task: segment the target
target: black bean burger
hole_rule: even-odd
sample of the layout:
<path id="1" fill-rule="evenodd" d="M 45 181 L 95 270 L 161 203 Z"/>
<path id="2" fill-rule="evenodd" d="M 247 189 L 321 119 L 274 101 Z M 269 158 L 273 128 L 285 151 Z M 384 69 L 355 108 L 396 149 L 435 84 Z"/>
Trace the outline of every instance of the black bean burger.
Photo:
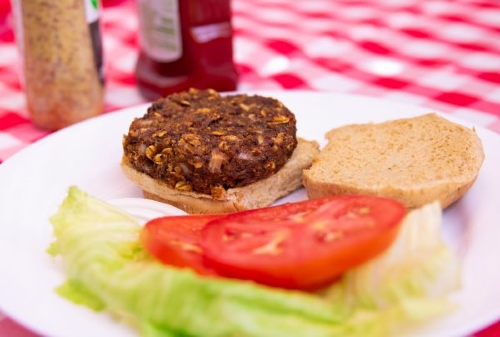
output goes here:
<path id="1" fill-rule="evenodd" d="M 146 197 L 171 204 L 191 213 L 222 213 L 267 206 L 302 186 L 302 171 L 310 166 L 319 149 L 317 143 L 296 138 L 296 120 L 294 114 L 275 98 L 242 94 L 222 96 L 214 90 L 201 90 L 191 89 L 185 92 L 177 93 L 153 102 L 143 117 L 135 119 L 123 139 L 123 151 L 122 168 L 125 175 L 142 189 Z"/>

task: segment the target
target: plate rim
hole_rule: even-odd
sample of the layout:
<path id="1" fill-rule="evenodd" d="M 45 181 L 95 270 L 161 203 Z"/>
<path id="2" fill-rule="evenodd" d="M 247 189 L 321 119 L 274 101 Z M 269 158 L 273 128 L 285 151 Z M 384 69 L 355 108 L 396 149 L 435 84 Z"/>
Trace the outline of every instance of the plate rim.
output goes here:
<path id="1" fill-rule="evenodd" d="M 404 107 L 412 107 L 424 111 L 435 112 L 453 121 L 469 127 L 475 127 L 478 132 L 493 138 L 500 143 L 500 135 L 480 125 L 475 125 L 472 123 L 456 117 L 449 113 L 437 111 L 423 106 L 415 105 L 376 97 L 345 93 L 338 93 L 297 90 L 279 91 L 273 90 L 256 90 L 245 92 L 231 92 L 237 94 L 245 93 L 248 94 L 257 94 L 271 96 L 284 96 L 292 94 L 301 96 L 304 95 L 315 95 L 332 97 L 333 100 L 335 97 L 352 98 L 360 98 L 382 104 L 387 104 Z M 16 161 L 21 160 L 28 153 L 35 150 L 39 147 L 43 148 L 46 144 L 58 139 L 69 133 L 74 133 L 76 130 L 88 128 L 93 123 L 105 123 L 106 120 L 120 118 L 115 116 L 120 113 L 140 116 L 140 110 L 150 105 L 150 103 L 142 103 L 134 106 L 116 110 L 84 121 L 50 134 L 36 142 L 31 144 L 7 159 L 0 165 L 0 181 L 4 171 L 8 171 L 10 166 L 16 164 Z M 10 314 L 8 309 L 4 309 L 3 301 L 0 297 L 0 308 L 6 316 L 16 321 L 21 322 L 23 326 L 38 333 L 46 333 L 33 328 L 20 317 Z M 494 319 L 489 319 L 485 318 L 482 326 L 485 327 L 489 324 L 500 318 L 500 305 L 498 312 L 491 315 L 497 317 Z M 408 116 L 403 112 L 401 118 Z M 0 190 L 0 201 L 3 196 Z M 0 225 L 0 234 L 2 231 Z M 2 216 L 0 214 L 0 221 Z"/>

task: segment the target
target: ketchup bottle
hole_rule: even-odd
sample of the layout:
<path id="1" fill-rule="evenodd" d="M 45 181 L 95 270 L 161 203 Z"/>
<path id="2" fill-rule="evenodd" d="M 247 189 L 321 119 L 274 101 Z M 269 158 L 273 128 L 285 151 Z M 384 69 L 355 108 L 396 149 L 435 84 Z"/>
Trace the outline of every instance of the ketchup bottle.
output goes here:
<path id="1" fill-rule="evenodd" d="M 236 91 L 238 76 L 233 59 L 232 30 L 230 0 L 137 0 L 138 8 L 140 52 L 135 71 L 137 81 L 141 94 L 146 98 L 152 100 L 191 88 L 206 89 L 210 88 L 220 91 Z"/>

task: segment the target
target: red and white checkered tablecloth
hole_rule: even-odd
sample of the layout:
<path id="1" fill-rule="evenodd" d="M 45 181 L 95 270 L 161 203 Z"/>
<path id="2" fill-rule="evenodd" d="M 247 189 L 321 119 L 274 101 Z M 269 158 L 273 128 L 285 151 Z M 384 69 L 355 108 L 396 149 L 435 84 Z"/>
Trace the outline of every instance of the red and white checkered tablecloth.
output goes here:
<path id="1" fill-rule="evenodd" d="M 239 89 L 243 91 L 254 90 L 301 89 L 362 94 L 424 106 L 447 113 L 500 133 L 500 0 L 438 0 L 430 1 L 408 0 L 233 0 L 233 15 L 235 60 L 240 73 Z M 138 92 L 133 74 L 137 53 L 137 20 L 134 1 L 130 0 L 105 0 L 102 16 L 106 77 L 106 113 L 145 102 Z M 18 56 L 13 33 L 10 6 L 8 0 L 0 0 L 0 163 L 32 143 L 46 136 L 48 132 L 35 128 L 30 121 L 18 75 Z M 0 336 L 18 337 L 32 337 L 36 335 L 0 314 Z M 479 332 L 475 336 L 500 336 L 500 323 Z"/>

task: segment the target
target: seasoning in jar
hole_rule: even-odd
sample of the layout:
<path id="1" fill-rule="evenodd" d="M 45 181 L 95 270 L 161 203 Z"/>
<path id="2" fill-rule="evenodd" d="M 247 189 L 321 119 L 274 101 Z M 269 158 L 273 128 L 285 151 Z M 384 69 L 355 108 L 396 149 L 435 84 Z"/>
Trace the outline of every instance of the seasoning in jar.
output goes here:
<path id="1" fill-rule="evenodd" d="M 231 22 L 230 0 L 137 0 L 138 10 L 140 51 L 135 71 L 138 86 L 143 96 L 151 100 L 166 96 L 172 93 L 184 91 L 190 88 L 207 89 L 211 88 L 220 91 L 231 91 L 237 88 L 238 75 L 233 59 L 233 34 Z"/>
<path id="2" fill-rule="evenodd" d="M 99 12 L 100 6 L 97 0 L 13 0 L 13 7 L 16 23 L 16 38 L 22 58 L 23 85 L 25 90 L 28 110 L 35 125 L 43 129 L 56 130 L 97 115 L 103 111 L 104 101 L 104 92 L 102 50 L 99 22 Z"/>

